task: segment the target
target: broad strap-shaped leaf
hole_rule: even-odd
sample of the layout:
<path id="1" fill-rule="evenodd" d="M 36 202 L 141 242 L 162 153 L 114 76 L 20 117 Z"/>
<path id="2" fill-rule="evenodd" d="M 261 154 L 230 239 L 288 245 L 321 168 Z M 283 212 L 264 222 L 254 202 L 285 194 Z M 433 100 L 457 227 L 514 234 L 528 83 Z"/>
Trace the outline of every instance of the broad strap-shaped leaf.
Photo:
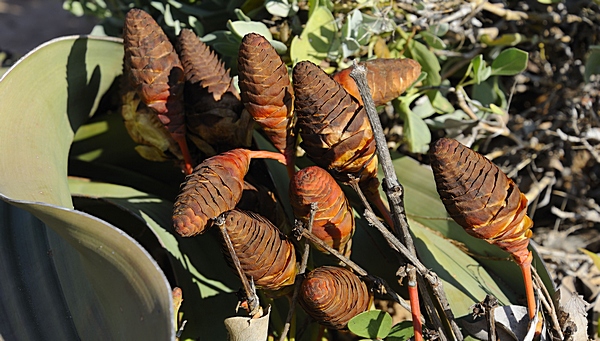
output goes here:
<path id="1" fill-rule="evenodd" d="M 122 45 L 120 40 L 74 36 L 54 40 L 40 46 L 15 64 L 0 80 L 0 122 L 4 128 L 0 134 L 0 169 L 3 175 L 0 181 L 0 198 L 14 206 L 3 205 L 3 218 L 6 223 L 0 227 L 3 236 L 1 285 L 8 290 L 20 289 L 2 297 L 2 311 L 10 312 L 9 319 L 3 319 L 1 334 L 4 338 L 13 339 L 12 335 L 28 339 L 61 339 L 78 338 L 94 335 L 101 339 L 128 338 L 156 338 L 173 339 L 174 333 L 170 288 L 162 272 L 148 254 L 132 239 L 110 224 L 72 209 L 72 202 L 67 183 L 67 159 L 74 133 L 96 108 L 101 96 L 122 71 Z M 26 210 L 41 220 L 46 226 L 24 211 L 12 207 Z M 13 221 L 10 216 L 15 212 L 19 218 Z M 49 291 L 40 288 L 41 282 Z"/>
<path id="2" fill-rule="evenodd" d="M 70 208 L 72 205 L 66 180 L 68 152 L 75 131 L 94 111 L 100 101 L 100 97 L 109 87 L 117 75 L 121 74 L 123 52 L 120 39 L 108 38 L 90 38 L 82 36 L 72 36 L 56 39 L 38 47 L 16 63 L 0 80 L 0 124 L 3 128 L 0 134 L 0 173 L 2 177 L 0 184 L 0 193 L 14 199 L 44 202 Z"/>
<path id="3" fill-rule="evenodd" d="M 17 333 L 31 334 L 23 329 L 30 329 L 30 324 L 22 325 L 23 320 L 36 321 L 37 331 L 35 337 L 41 340 L 58 337 L 51 331 L 60 330 L 79 338 L 91 335 L 104 339 L 112 339 L 117 337 L 153 339 L 173 339 L 175 330 L 172 318 L 173 310 L 169 284 L 158 265 L 140 245 L 122 231 L 99 219 L 81 212 L 47 204 L 13 200 L 1 195 L 1 199 L 38 217 L 43 223 L 31 218 L 28 225 L 22 226 L 18 220 L 2 228 L 2 234 L 7 236 L 23 233 L 27 239 L 5 238 L 2 258 L 15 261 L 6 268 L 13 270 L 12 276 L 2 276 L 2 285 L 6 288 L 23 288 L 8 295 L 2 295 L 2 310 L 12 310 L 8 317 L 10 322 L 1 324 Z M 32 247 L 31 254 L 40 257 L 40 251 L 50 259 L 46 266 L 54 268 L 38 273 L 38 263 L 26 263 L 19 261 L 19 247 L 26 247 L 30 242 Z M 39 286 L 57 287 L 47 292 L 59 296 L 45 297 L 38 294 Z M 63 317 L 50 324 L 44 321 L 47 315 Z M 18 309 L 26 315 L 20 317 L 13 309 Z M 56 305 L 56 299 L 64 298 L 63 304 Z M 3 335 L 7 330 L 0 330 Z"/>
<path id="4" fill-rule="evenodd" d="M 182 335 L 184 339 L 196 339 L 201 336 L 211 340 L 221 340 L 226 338 L 226 331 L 222 323 L 225 318 L 232 316 L 236 301 L 235 291 L 239 285 L 239 281 L 232 271 L 227 271 L 227 264 L 221 255 L 220 242 L 216 233 L 209 233 L 197 238 L 181 238 L 173 230 L 171 217 L 173 202 L 131 187 L 79 178 L 70 178 L 69 184 L 74 197 L 74 203 L 77 208 L 101 218 L 114 221 L 127 233 L 136 238 L 175 278 L 177 286 L 183 290 L 184 300 L 180 310 L 184 320 L 196 322 L 187 324 Z M 140 186 L 131 180 L 137 173 L 120 172 L 122 181 Z"/>

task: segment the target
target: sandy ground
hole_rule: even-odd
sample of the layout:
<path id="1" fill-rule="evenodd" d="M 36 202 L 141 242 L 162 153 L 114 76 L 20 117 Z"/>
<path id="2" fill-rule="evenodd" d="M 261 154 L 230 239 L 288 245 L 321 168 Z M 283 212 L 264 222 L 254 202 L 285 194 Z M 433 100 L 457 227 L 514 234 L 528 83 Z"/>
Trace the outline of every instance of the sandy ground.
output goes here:
<path id="1" fill-rule="evenodd" d="M 42 43 L 57 37 L 76 34 L 86 34 L 91 31 L 95 23 L 95 19 L 87 17 L 77 17 L 62 9 L 62 0 L 0 0 L 0 50 L 12 53 L 14 58 L 18 58 Z"/>

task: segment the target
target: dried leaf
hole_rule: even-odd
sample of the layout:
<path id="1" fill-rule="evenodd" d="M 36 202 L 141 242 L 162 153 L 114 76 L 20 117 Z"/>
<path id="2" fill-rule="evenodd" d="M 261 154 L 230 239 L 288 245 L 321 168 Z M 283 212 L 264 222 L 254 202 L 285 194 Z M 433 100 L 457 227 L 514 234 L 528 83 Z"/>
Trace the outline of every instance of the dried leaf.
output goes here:
<path id="1" fill-rule="evenodd" d="M 585 301 L 582 295 L 579 295 L 562 284 L 557 290 L 554 297 L 555 305 L 557 306 L 559 323 L 563 330 L 562 331 L 566 339 L 574 341 L 583 341 L 588 340 L 587 334 L 588 326 L 587 311 L 590 304 Z"/>
<path id="2" fill-rule="evenodd" d="M 176 142 L 166 128 L 158 118 L 155 112 L 146 106 L 141 100 L 137 92 L 128 87 L 129 82 L 122 82 L 121 91 L 121 114 L 123 118 L 125 127 L 133 141 L 137 143 L 136 150 L 143 157 L 152 161 L 166 161 L 170 159 L 174 159 L 183 160 L 181 150 Z"/>
<path id="3" fill-rule="evenodd" d="M 267 314 L 259 318 L 236 316 L 225 319 L 224 322 L 226 328 L 229 336 L 227 340 L 232 341 L 262 340 L 267 340 L 268 336 L 270 313 L 270 309 L 268 309 Z"/>
<path id="4" fill-rule="evenodd" d="M 359 63 L 365 66 L 367 71 L 367 82 L 369 86 L 372 97 L 376 106 L 382 105 L 400 96 L 418 78 L 421 73 L 421 68 L 420 64 L 409 58 L 403 59 L 376 59 Z M 358 100 L 361 105 L 363 104 L 358 88 L 354 79 L 349 76 L 354 67 L 352 66 L 334 74 L 333 79 L 342 85 L 346 90 L 350 94 Z"/>
<path id="5" fill-rule="evenodd" d="M 369 309 L 372 298 L 366 285 L 360 278 L 350 271 L 344 268 L 329 266 L 322 266 L 311 271 L 302 282 L 300 293 L 300 303 L 306 312 L 320 324 L 333 329 L 342 329 L 346 328 L 348 321 L 355 316 Z"/>
<path id="6" fill-rule="evenodd" d="M 296 173 L 290 184 L 290 202 L 296 217 L 307 224 L 309 220 L 312 202 L 317 204 L 317 210 L 315 214 L 312 233 L 333 248 L 349 257 L 351 248 L 351 240 L 355 227 L 355 223 L 352 210 L 347 199 L 339 185 L 328 172 L 317 166 L 311 166 L 303 169 Z"/>
<path id="7" fill-rule="evenodd" d="M 294 283 L 297 272 L 296 256 L 293 244 L 267 219 L 257 214 L 235 209 L 226 214 L 224 225 L 229 235 L 242 269 L 248 278 L 253 280 L 257 288 L 276 290 Z M 231 256 L 226 247 L 224 247 L 224 253 L 229 264 L 233 267 Z"/>
<path id="8" fill-rule="evenodd" d="M 195 168 L 192 174 L 187 177 L 174 204 L 173 221 L 176 232 L 182 236 L 192 236 L 204 232 L 209 222 L 224 212 L 234 209 L 241 197 L 244 185 L 244 177 L 248 171 L 252 158 L 271 158 L 284 163 L 282 154 L 265 151 L 252 151 L 244 149 L 235 149 L 212 157 L 205 160 Z"/>

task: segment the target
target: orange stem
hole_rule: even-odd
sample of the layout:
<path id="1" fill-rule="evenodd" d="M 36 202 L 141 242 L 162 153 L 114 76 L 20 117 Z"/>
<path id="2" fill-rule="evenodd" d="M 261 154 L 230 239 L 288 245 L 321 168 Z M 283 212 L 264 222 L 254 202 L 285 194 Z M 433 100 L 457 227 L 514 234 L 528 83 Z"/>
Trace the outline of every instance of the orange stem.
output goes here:
<path id="1" fill-rule="evenodd" d="M 525 261 L 520 264 L 518 264 L 521 269 L 524 281 L 525 288 L 526 294 L 527 304 L 530 320 L 534 319 L 536 312 L 536 306 L 532 279 L 531 270 L 532 253 L 530 251 L 529 254 Z"/>
<path id="2" fill-rule="evenodd" d="M 184 171 L 186 175 L 188 175 L 192 173 L 192 169 L 193 169 L 191 156 L 188 148 L 186 138 L 185 140 L 185 135 L 176 135 L 178 136 L 172 135 L 176 140 L 180 147 L 184 160 Z"/>
<path id="3" fill-rule="evenodd" d="M 296 156 L 294 150 L 291 148 L 287 148 L 284 152 L 284 154 L 286 162 L 286 167 L 288 175 L 291 180 L 294 176 L 296 171 L 295 168 L 295 162 Z"/>
<path id="4" fill-rule="evenodd" d="M 414 332 L 414 341 L 423 341 L 422 330 L 421 316 L 418 290 L 416 276 L 416 272 L 413 268 L 409 273 L 408 287 L 408 291 L 411 309 L 411 313 Z"/>
<path id="5" fill-rule="evenodd" d="M 261 150 L 259 151 L 248 151 L 248 156 L 253 159 L 256 158 L 263 158 L 272 159 L 277 161 L 284 165 L 287 165 L 286 161 L 286 157 L 283 154 L 269 151 L 265 151 Z"/>

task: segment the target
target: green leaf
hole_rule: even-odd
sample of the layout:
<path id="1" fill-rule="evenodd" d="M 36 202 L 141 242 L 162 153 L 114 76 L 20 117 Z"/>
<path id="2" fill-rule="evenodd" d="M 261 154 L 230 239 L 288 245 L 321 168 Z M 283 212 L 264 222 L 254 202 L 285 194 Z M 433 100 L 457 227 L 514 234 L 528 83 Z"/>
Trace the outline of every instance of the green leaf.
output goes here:
<path id="1" fill-rule="evenodd" d="M 411 40 L 408 46 L 409 57 L 417 61 L 421 66 L 423 71 L 427 73 L 427 77 L 425 83 L 431 86 L 437 86 L 441 84 L 441 74 L 440 76 L 441 67 L 437 58 L 435 54 L 431 51 L 423 44 L 415 40 Z"/>
<path id="2" fill-rule="evenodd" d="M 93 335 L 99 339 L 174 339 L 173 313 L 170 286 L 159 267 L 139 244 L 115 227 L 99 219 L 80 212 L 44 203 L 10 199 L 0 194 L 0 199 L 12 205 L 0 204 L 0 212 L 5 222 L 0 230 L 1 240 L 0 256 L 2 273 L 0 283 L 3 294 L 0 299 L 1 310 L 11 314 L 1 314 L 3 323 L 0 329 L 1 336 L 8 339 L 46 340 L 51 339 L 79 339 Z"/>
<path id="3" fill-rule="evenodd" d="M 72 207 L 66 179 L 69 147 L 75 131 L 94 111 L 100 101 L 100 97 L 108 88 L 116 76 L 121 73 L 123 49 L 119 39 L 107 38 L 65 37 L 57 39 L 40 46 L 15 64 L 0 80 L 0 126 L 4 127 L 0 136 L 0 172 L 4 181 L 0 182 L 0 193 L 14 199 L 44 202 L 68 208 Z"/>
<path id="4" fill-rule="evenodd" d="M 272 40 L 272 35 L 267 26 L 261 22 L 257 22 L 251 21 L 252 22 L 242 21 L 231 21 L 230 19 L 227 23 L 227 26 L 235 36 L 241 39 L 248 33 L 258 33 L 264 37 L 268 40 Z"/>
<path id="5" fill-rule="evenodd" d="M 600 270 L 600 256 L 597 254 L 588 250 L 581 248 L 579 250 L 589 256 L 592 260 L 595 266 Z"/>
<path id="6" fill-rule="evenodd" d="M 266 10 L 271 14 L 283 18 L 290 17 L 294 15 L 298 12 L 299 8 L 296 0 L 292 0 L 291 2 L 287 0 L 267 0 L 264 5 Z"/>
<path id="7" fill-rule="evenodd" d="M 431 134 L 429 128 L 422 118 L 417 115 L 410 109 L 408 101 L 401 101 L 397 110 L 400 117 L 404 122 L 404 129 L 403 134 L 405 142 L 408 144 L 409 150 L 413 153 L 427 153 L 431 139 Z"/>
<path id="8" fill-rule="evenodd" d="M 0 285 L 10 294 L 2 295 L 0 311 L 11 311 L 10 317 L 1 326 L 2 336 L 11 339 L 11 332 L 23 339 L 76 339 L 92 335 L 100 339 L 174 339 L 173 310 L 169 284 L 156 263 L 135 241 L 113 226 L 99 219 L 74 210 L 67 182 L 67 160 L 74 132 L 95 110 L 102 96 L 122 69 L 123 48 L 120 39 L 81 37 L 64 37 L 43 44 L 19 61 L 0 79 L 0 122 L 4 128 L 0 136 L 0 170 L 3 175 L 0 181 L 0 199 L 12 205 L 2 204 L 1 249 L 2 268 L 5 273 L 0 276 Z M 34 218 L 30 213 L 40 219 L 44 224 Z"/>
<path id="9" fill-rule="evenodd" d="M 386 312 L 379 310 L 371 310 L 359 314 L 351 319 L 348 323 L 348 329 L 353 333 L 361 337 L 375 339 L 381 339 L 387 336 L 391 329 L 392 325 L 392 317 Z"/>
<path id="10" fill-rule="evenodd" d="M 506 76 L 510 76 L 515 75 L 525 70 L 528 60 L 528 53 L 519 49 L 515 48 L 508 48 L 500 53 L 492 63 L 491 67 L 492 69 L 492 75 Z"/>
<path id="11" fill-rule="evenodd" d="M 443 50 L 446 48 L 446 44 L 436 35 L 432 33 L 427 31 L 420 32 L 422 37 L 429 46 L 435 49 Z"/>
<path id="12" fill-rule="evenodd" d="M 491 67 L 487 66 L 485 60 L 483 60 L 483 55 L 480 54 L 472 60 L 472 64 L 473 78 L 476 84 L 483 82 L 488 79 L 492 71 Z"/>
<path id="13" fill-rule="evenodd" d="M 584 77 L 587 83 L 588 81 L 589 83 L 591 75 L 596 75 L 600 74 L 600 45 L 593 45 L 589 47 L 590 51 L 588 53 L 585 65 Z"/>
<path id="14" fill-rule="evenodd" d="M 319 65 L 331 53 L 338 50 L 339 42 L 336 37 L 337 27 L 335 20 L 330 10 L 322 6 L 317 7 L 308 20 L 304 29 L 300 35 L 293 38 L 290 49 L 290 57 L 294 63 L 307 60 Z"/>
<path id="15" fill-rule="evenodd" d="M 168 258 L 169 266 L 177 279 L 177 285 L 183 289 L 184 302 L 180 310 L 183 314 L 183 318 L 188 320 L 183 336 L 190 339 L 205 338 L 217 340 L 226 339 L 226 331 L 222 321 L 233 315 L 236 302 L 235 289 L 240 286 L 240 282 L 225 262 L 220 247 L 221 243 L 215 231 L 210 231 L 201 236 L 193 238 L 181 238 L 173 232 L 171 218 L 173 203 L 160 197 L 125 186 L 79 179 L 70 179 L 69 184 L 74 196 L 75 204 L 77 208 L 104 219 L 113 221 L 124 229 L 129 234 L 139 239 L 146 235 L 145 248 L 152 251 L 160 259 Z M 123 174 L 127 183 L 130 175 Z M 166 255 L 160 256 L 166 251 Z"/>
<path id="16" fill-rule="evenodd" d="M 391 330 L 386 339 L 388 341 L 405 341 L 409 339 L 409 338 L 413 336 L 414 332 L 412 321 L 403 321 L 393 326 Z"/>
<path id="17" fill-rule="evenodd" d="M 430 25 L 426 32 L 429 32 L 437 36 L 437 37 L 441 37 L 445 35 L 448 32 L 449 28 L 449 24 L 447 23 L 442 23 L 440 24 Z"/>

